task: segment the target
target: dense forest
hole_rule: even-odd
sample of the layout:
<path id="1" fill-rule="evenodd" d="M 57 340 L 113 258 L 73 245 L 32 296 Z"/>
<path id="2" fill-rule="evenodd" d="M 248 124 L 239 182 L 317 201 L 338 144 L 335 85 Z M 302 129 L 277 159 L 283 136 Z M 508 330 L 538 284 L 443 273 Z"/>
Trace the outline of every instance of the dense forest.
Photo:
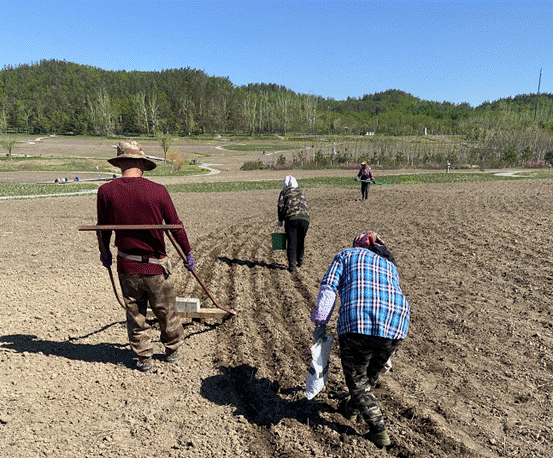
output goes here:
<path id="1" fill-rule="evenodd" d="M 109 135 L 153 135 L 160 133 L 175 135 L 190 135 L 208 133 L 244 135 L 287 134 L 291 133 L 364 135 L 370 133 L 390 135 L 459 134 L 478 141 L 495 136 L 495 132 L 518 132 L 531 130 L 548 138 L 553 135 L 553 93 L 521 95 L 472 107 L 468 103 L 457 104 L 422 100 L 400 90 L 395 89 L 340 101 L 307 94 L 298 94 L 283 86 L 263 83 L 235 86 L 228 78 L 209 76 L 202 71 L 189 68 L 171 69 L 160 71 L 108 71 L 93 67 L 59 60 L 43 60 L 35 63 L 4 67 L 0 72 L 0 132 L 7 132 Z"/>

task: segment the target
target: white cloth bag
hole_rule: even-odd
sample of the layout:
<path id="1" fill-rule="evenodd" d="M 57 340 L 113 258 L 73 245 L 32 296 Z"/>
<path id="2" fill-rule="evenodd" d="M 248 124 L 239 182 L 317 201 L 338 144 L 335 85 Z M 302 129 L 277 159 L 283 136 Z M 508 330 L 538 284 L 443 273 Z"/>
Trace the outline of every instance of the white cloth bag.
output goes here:
<path id="1" fill-rule="evenodd" d="M 307 400 L 312 400 L 322 389 L 328 378 L 328 366 L 329 358 L 334 338 L 329 335 L 325 335 L 318 340 L 311 348 L 312 360 L 307 374 L 306 387 Z"/>

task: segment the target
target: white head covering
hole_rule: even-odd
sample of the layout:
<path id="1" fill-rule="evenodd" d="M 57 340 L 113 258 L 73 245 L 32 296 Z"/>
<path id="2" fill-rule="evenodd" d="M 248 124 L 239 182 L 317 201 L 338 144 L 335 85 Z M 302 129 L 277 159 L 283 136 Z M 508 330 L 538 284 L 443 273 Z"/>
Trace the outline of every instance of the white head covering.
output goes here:
<path id="1" fill-rule="evenodd" d="M 296 180 L 293 176 L 289 175 L 287 176 L 286 176 L 283 182 L 283 189 L 284 189 L 289 186 L 293 188 L 297 188 L 298 186 L 298 184 Z"/>

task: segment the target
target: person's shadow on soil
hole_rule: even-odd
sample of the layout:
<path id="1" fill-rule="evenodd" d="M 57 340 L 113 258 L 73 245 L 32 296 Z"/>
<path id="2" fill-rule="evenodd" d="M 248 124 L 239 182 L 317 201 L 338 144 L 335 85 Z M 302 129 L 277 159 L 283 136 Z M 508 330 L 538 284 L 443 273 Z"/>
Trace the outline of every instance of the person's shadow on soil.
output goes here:
<path id="1" fill-rule="evenodd" d="M 225 263 L 230 266 L 233 264 L 244 265 L 250 268 L 257 266 L 261 267 L 265 267 L 272 270 L 278 269 L 282 270 L 286 270 L 288 268 L 284 264 L 278 263 L 268 263 L 264 261 L 256 261 L 244 260 L 235 258 L 231 259 L 225 256 L 219 256 L 218 260 Z"/>
<path id="2" fill-rule="evenodd" d="M 337 410 L 325 402 L 311 401 L 304 397 L 297 400 L 288 400 L 281 396 L 292 395 L 304 389 L 303 387 L 298 387 L 282 389 L 277 381 L 272 382 L 267 378 L 256 378 L 257 368 L 245 364 L 235 367 L 219 367 L 220 374 L 204 379 L 200 389 L 200 394 L 206 399 L 218 405 L 232 405 L 236 408 L 234 415 L 244 417 L 248 422 L 261 426 L 277 425 L 281 420 L 288 418 L 295 420 L 310 427 L 325 425 L 341 434 L 361 436 L 358 432 L 350 426 L 329 421 L 319 415 L 320 411 L 333 413 Z"/>
<path id="3" fill-rule="evenodd" d="M 72 360 L 78 360 L 88 362 L 96 362 L 118 364 L 122 364 L 130 368 L 133 367 L 132 360 L 132 356 L 127 344 L 104 343 L 96 344 L 79 343 L 72 340 L 64 341 L 56 341 L 39 339 L 34 335 L 13 334 L 1 336 L 0 340 L 2 348 L 10 349 L 22 353 L 41 353 L 47 356 L 54 356 L 63 357 Z"/>
<path id="4" fill-rule="evenodd" d="M 56 356 L 66 358 L 72 360 L 78 360 L 86 362 L 95 362 L 115 364 L 120 364 L 130 368 L 134 368 L 133 356 L 128 344 L 107 343 L 91 344 L 78 342 L 78 340 L 84 339 L 100 332 L 110 327 L 118 324 L 124 327 L 124 322 L 114 322 L 84 336 L 77 337 L 73 337 L 66 341 L 56 341 L 39 339 L 34 335 L 17 334 L 0 336 L 0 347 L 23 353 L 41 353 L 47 356 Z M 191 333 L 185 336 L 185 339 L 189 338 L 194 335 L 209 331 L 215 328 L 217 324 L 205 324 L 206 328 Z M 184 323 L 182 327 L 194 326 L 190 323 Z M 154 355 L 154 358 L 160 358 L 163 356 Z"/>

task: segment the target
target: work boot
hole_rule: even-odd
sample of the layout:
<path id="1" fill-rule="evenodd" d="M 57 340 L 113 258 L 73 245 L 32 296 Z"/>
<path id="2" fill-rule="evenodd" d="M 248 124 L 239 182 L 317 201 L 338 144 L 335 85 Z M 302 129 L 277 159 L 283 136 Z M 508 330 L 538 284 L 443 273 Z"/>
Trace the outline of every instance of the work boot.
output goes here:
<path id="1" fill-rule="evenodd" d="M 367 433 L 365 437 L 372 442 L 379 448 L 383 448 L 383 447 L 391 445 L 391 441 L 389 436 L 386 430 L 377 433 L 375 432 L 371 432 Z"/>
<path id="2" fill-rule="evenodd" d="M 295 272 L 297 269 L 298 268 L 294 265 L 290 265 L 288 269 L 289 272 Z"/>
<path id="3" fill-rule="evenodd" d="M 149 358 L 139 358 L 136 364 L 136 368 L 140 371 L 143 372 L 147 372 L 151 370 L 152 370 L 153 366 L 152 362 L 152 358 L 148 357 Z"/>
<path id="4" fill-rule="evenodd" d="M 164 359 L 169 363 L 174 363 L 179 361 L 183 359 L 184 357 L 185 356 L 181 353 L 177 351 L 165 356 L 167 357 Z"/>

